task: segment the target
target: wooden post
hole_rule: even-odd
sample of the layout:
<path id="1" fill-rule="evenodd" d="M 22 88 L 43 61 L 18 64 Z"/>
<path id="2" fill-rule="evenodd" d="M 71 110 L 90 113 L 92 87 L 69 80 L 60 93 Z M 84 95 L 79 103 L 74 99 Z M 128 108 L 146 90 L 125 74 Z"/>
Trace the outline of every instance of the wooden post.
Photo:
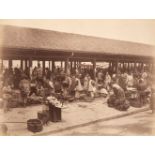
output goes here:
<path id="1" fill-rule="evenodd" d="M 123 73 L 125 70 L 125 63 L 123 61 Z"/>
<path id="2" fill-rule="evenodd" d="M 1 71 L 3 71 L 3 59 L 1 59 Z"/>
<path id="3" fill-rule="evenodd" d="M 29 58 L 29 67 L 32 67 L 32 60 L 33 59 Z"/>
<path id="4" fill-rule="evenodd" d="M 81 61 L 79 61 L 79 70 L 81 73 Z"/>
<path id="5" fill-rule="evenodd" d="M 115 72 L 118 73 L 118 63 L 119 65 L 118 60 L 116 60 L 115 65 Z"/>
<path id="6" fill-rule="evenodd" d="M 55 62 L 56 61 L 52 60 L 52 72 L 54 72 L 55 68 Z"/>
<path id="7" fill-rule="evenodd" d="M 73 71 L 73 61 L 70 62 L 71 70 L 71 74 Z"/>
<path id="8" fill-rule="evenodd" d="M 80 62 L 76 61 L 76 68 L 78 69 L 79 64 L 78 63 Z"/>
<path id="9" fill-rule="evenodd" d="M 111 62 L 109 62 L 109 66 L 108 69 L 110 72 L 111 68 Z"/>
<path id="10" fill-rule="evenodd" d="M 114 72 L 114 62 L 112 62 L 111 69 L 111 74 L 115 73 Z"/>
<path id="11" fill-rule="evenodd" d="M 12 67 L 12 61 L 13 60 L 9 59 L 9 69 L 13 68 Z"/>
<path id="12" fill-rule="evenodd" d="M 25 69 L 28 67 L 27 60 L 25 60 Z"/>
<path id="13" fill-rule="evenodd" d="M 144 63 L 141 63 L 141 70 L 145 69 L 144 68 Z"/>
<path id="14" fill-rule="evenodd" d="M 69 59 L 68 57 L 65 61 L 65 73 L 67 73 L 69 65 Z"/>
<path id="15" fill-rule="evenodd" d="M 22 71 L 23 69 L 23 60 L 21 60 L 21 64 L 20 67 Z"/>
<path id="16" fill-rule="evenodd" d="M 111 76 L 112 74 L 112 62 L 110 62 L 110 67 L 109 72 Z"/>
<path id="17" fill-rule="evenodd" d="M 51 65 L 49 60 L 49 71 L 51 69 Z"/>
<path id="18" fill-rule="evenodd" d="M 74 69 L 76 69 L 76 61 L 74 61 Z"/>
<path id="19" fill-rule="evenodd" d="M 134 64 L 134 73 L 137 69 L 137 65 L 135 61 Z"/>
<path id="20" fill-rule="evenodd" d="M 32 71 L 32 58 L 29 58 L 29 69 L 28 67 L 29 71 L 29 77 L 31 77 Z"/>
<path id="21" fill-rule="evenodd" d="M 153 65 L 154 64 L 150 63 L 150 70 L 151 74 L 153 70 Z"/>
<path id="22" fill-rule="evenodd" d="M 43 75 L 45 75 L 45 60 L 41 61 L 43 62 Z"/>
<path id="23" fill-rule="evenodd" d="M 129 74 L 129 61 L 127 64 L 127 71 Z"/>
<path id="24" fill-rule="evenodd" d="M 61 60 L 61 70 L 63 67 L 63 62 Z"/>
<path id="25" fill-rule="evenodd" d="M 50 69 L 52 72 L 52 61 L 50 61 Z"/>
<path id="26" fill-rule="evenodd" d="M 152 71 L 150 71 L 154 73 L 155 72 L 154 69 L 154 63 L 152 63 Z"/>
<path id="27" fill-rule="evenodd" d="M 93 63 L 93 76 L 95 77 L 93 77 L 95 81 L 96 77 L 96 60 L 94 58 Z"/>

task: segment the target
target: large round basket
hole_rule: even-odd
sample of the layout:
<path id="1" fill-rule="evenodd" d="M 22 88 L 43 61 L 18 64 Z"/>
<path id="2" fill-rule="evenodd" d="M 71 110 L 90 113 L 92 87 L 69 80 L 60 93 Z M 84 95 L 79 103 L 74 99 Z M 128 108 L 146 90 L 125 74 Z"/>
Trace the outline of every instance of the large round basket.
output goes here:
<path id="1" fill-rule="evenodd" d="M 27 129 L 30 131 L 35 132 L 33 133 L 38 132 L 42 131 L 43 127 L 42 122 L 38 119 L 29 119 L 27 122 Z"/>

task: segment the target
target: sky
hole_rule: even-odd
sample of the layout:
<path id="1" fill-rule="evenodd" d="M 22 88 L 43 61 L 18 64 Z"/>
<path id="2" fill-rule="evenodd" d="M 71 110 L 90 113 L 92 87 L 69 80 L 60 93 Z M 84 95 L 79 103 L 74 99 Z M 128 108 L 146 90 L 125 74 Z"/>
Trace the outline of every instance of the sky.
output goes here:
<path id="1" fill-rule="evenodd" d="M 132 20 L 120 19 L 122 20 L 113 19 L 115 20 L 109 19 L 111 20 L 105 19 L 106 20 L 98 19 L 69 19 L 61 19 L 55 20 L 57 19 L 47 20 L 31 20 L 27 20 L 23 19 L 25 20 L 0 20 L 0 24 L 13 25 L 28 27 L 39 28 L 53 30 L 65 32 L 81 34 L 85 35 L 101 37 L 114 39 L 123 40 L 142 43 L 155 45 L 155 20 L 148 20 L 150 19 L 142 20 L 135 20 L 137 19 Z"/>

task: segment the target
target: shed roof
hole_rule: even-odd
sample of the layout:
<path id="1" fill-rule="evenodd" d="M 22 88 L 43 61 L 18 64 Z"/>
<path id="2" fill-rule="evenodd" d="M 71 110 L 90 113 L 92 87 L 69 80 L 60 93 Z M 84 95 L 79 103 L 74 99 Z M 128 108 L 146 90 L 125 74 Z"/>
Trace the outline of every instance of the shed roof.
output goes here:
<path id="1" fill-rule="evenodd" d="M 0 41 L 0 46 L 2 47 L 32 49 L 38 49 L 51 50 L 51 52 L 55 50 L 64 51 L 71 51 L 80 52 L 91 53 L 110 54 L 123 55 L 144 56 L 151 57 L 155 55 L 155 46 L 144 44 L 126 41 L 116 40 L 103 38 L 88 36 L 76 34 L 67 33 L 48 30 L 39 29 L 22 27 L 12 26 L 7 25 L 5 26 L 1 26 L 0 28 L 0 32 L 3 36 L 3 41 Z"/>

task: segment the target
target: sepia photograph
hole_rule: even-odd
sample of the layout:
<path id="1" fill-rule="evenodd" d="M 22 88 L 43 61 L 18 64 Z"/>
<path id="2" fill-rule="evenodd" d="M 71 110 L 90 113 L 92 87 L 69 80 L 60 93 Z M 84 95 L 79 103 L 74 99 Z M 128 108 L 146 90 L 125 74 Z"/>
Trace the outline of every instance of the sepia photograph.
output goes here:
<path id="1" fill-rule="evenodd" d="M 155 136 L 155 19 L 9 19 L 0 19 L 0 136 Z"/>

